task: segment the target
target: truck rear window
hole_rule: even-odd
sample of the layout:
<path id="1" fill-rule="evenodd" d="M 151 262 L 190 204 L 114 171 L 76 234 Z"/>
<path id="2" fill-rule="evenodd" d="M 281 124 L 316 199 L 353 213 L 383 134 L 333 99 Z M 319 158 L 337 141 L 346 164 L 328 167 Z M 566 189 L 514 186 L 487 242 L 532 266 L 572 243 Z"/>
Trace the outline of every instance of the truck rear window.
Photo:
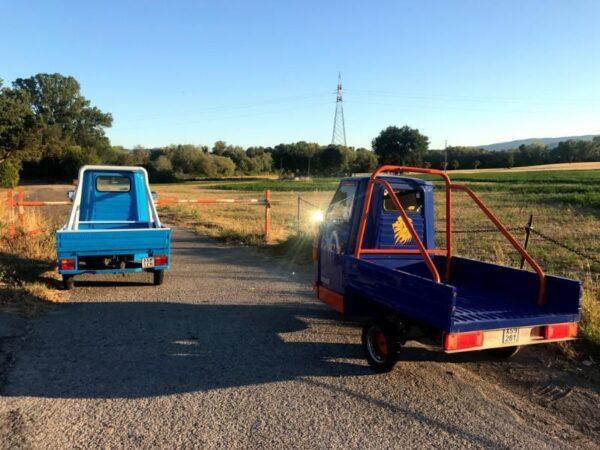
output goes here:
<path id="1" fill-rule="evenodd" d="M 394 192 L 406 212 L 420 212 L 423 205 L 423 197 L 422 192 L 415 190 L 400 190 L 394 190 Z M 392 199 L 387 190 L 384 190 L 383 197 L 383 206 L 385 211 L 398 211 Z"/>
<path id="2" fill-rule="evenodd" d="M 124 176 L 98 176 L 96 180 L 96 187 L 97 191 L 102 192 L 129 192 L 131 187 L 131 182 L 129 178 Z"/>

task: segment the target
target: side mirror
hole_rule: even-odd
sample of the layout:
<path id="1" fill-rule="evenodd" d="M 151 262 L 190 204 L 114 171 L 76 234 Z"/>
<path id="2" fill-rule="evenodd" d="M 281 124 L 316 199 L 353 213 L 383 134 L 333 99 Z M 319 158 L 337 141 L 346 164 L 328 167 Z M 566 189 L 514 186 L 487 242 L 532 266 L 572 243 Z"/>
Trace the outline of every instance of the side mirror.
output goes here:
<path id="1" fill-rule="evenodd" d="M 153 192 L 155 191 L 151 192 L 151 196 L 154 201 L 156 201 L 158 199 L 158 195 L 157 192 Z"/>
<path id="2" fill-rule="evenodd" d="M 69 200 L 73 201 L 75 195 L 75 191 L 71 190 L 67 192 L 67 196 L 69 199 Z"/>

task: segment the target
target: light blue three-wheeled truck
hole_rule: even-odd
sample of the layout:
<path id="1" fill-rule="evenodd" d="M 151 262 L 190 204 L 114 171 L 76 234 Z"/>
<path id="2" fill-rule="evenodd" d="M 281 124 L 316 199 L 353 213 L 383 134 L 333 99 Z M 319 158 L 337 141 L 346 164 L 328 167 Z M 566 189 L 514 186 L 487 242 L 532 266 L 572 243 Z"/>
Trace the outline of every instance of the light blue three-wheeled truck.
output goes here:
<path id="1" fill-rule="evenodd" d="M 107 166 L 85 166 L 80 169 L 76 191 L 68 192 L 73 204 L 68 221 L 56 234 L 58 269 L 63 278 L 64 289 L 74 288 L 74 276 L 84 274 L 122 274 L 146 271 L 153 273 L 153 281 L 156 286 L 162 284 L 165 272 L 170 266 L 170 246 L 171 230 L 161 224 L 154 202 L 155 196 L 150 189 L 146 170 L 141 167 Z"/>

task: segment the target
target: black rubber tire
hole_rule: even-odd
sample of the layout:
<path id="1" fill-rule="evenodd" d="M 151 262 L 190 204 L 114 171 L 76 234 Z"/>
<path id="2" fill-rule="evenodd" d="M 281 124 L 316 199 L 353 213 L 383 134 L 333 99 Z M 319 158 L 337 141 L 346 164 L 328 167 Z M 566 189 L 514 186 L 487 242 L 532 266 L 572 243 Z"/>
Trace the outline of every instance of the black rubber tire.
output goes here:
<path id="1" fill-rule="evenodd" d="M 398 339 L 398 335 L 393 324 L 389 322 L 382 320 L 373 319 L 368 321 L 363 327 L 362 334 L 362 347 L 366 358 L 371 368 L 378 373 L 385 373 L 391 371 L 397 362 L 399 345 Z M 377 350 L 378 346 L 374 340 L 377 335 L 379 339 L 384 339 L 385 343 L 385 354 Z"/>
<path id="2" fill-rule="evenodd" d="M 153 281 L 154 285 L 162 285 L 164 281 L 164 275 L 165 271 L 163 270 L 155 270 L 157 271 L 153 271 Z"/>
<path id="3" fill-rule="evenodd" d="M 519 346 L 512 346 L 506 347 L 495 348 L 487 350 L 488 354 L 493 357 L 498 359 L 502 359 L 504 360 L 509 359 L 516 355 L 519 351 L 521 347 Z"/>
<path id="4" fill-rule="evenodd" d="M 66 290 L 70 290 L 74 289 L 74 277 L 72 276 L 63 275 L 63 289 Z"/>

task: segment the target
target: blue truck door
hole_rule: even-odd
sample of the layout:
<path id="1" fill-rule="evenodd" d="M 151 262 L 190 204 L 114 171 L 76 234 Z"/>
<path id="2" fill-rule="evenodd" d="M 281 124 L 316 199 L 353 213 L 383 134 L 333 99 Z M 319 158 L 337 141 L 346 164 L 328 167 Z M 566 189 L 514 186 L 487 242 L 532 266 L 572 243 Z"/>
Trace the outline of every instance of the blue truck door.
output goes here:
<path id="1" fill-rule="evenodd" d="M 322 226 L 320 242 L 320 277 L 319 281 L 325 287 L 339 293 L 343 293 L 343 278 L 342 274 L 343 262 L 343 256 L 346 252 L 349 238 L 353 206 L 358 184 L 352 181 L 342 181 L 335 194 L 327 211 L 324 224 Z"/>

